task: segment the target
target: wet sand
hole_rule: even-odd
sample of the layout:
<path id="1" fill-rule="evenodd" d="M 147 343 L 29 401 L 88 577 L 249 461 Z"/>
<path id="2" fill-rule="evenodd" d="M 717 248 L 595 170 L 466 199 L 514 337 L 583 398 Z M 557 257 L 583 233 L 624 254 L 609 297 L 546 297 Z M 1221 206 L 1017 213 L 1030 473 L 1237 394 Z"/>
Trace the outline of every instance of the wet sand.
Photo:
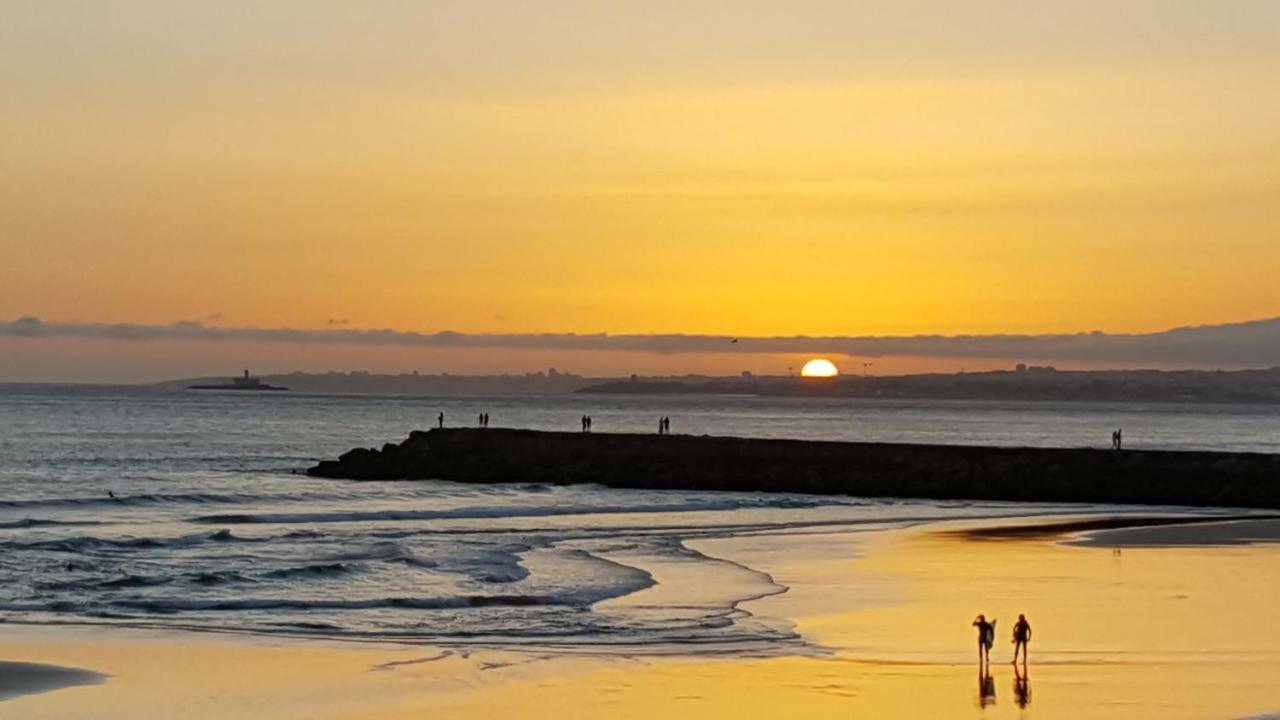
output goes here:
<path id="1" fill-rule="evenodd" d="M 1047 521 L 1037 518 L 1004 524 L 969 527 L 948 532 L 969 540 L 1058 539 L 1073 535 L 1096 536 L 1098 531 L 1114 530 L 1127 531 L 1132 529 L 1174 526 L 1173 535 L 1189 539 L 1186 545 L 1207 544 L 1198 541 L 1197 526 L 1235 521 L 1278 520 L 1280 516 L 1250 513 L 1199 516 L 1179 515 L 1153 516 L 1138 515 L 1100 516 Z"/>
<path id="2" fill-rule="evenodd" d="M 1280 543 L 1280 518 L 1251 518 L 1247 519 L 1230 519 L 1186 525 L 1171 525 L 1160 527 L 1125 527 L 1103 532 L 1090 533 L 1072 542 L 1078 545 L 1096 547 L 1190 547 L 1220 545 L 1242 545 Z"/>
<path id="3" fill-rule="evenodd" d="M 0 700 L 4 700 L 71 687 L 99 684 L 105 680 L 101 674 L 76 668 L 30 663 L 0 661 Z"/>
<path id="4" fill-rule="evenodd" d="M 462 720 L 495 718 L 828 718 L 871 717 L 1212 718 L 1257 716 L 1280 709 L 1280 628 L 1272 598 L 1280 586 L 1280 546 L 1269 542 L 1280 521 L 1219 522 L 1101 530 L 1048 542 L 1037 534 L 978 542 L 964 535 L 975 523 L 926 526 L 886 533 L 790 534 L 692 542 L 700 550 L 767 571 L 792 591 L 743 604 L 752 613 L 787 619 L 810 642 L 805 654 L 750 659 L 703 656 L 664 658 L 346 644 L 87 628 L 5 628 L 0 653 L 5 659 L 93 668 L 112 676 L 107 683 L 15 698 L 0 705 L 0 712 L 16 717 L 85 718 L 313 718 L 391 720 L 444 715 Z M 993 698 L 981 698 L 971 619 L 980 611 L 999 619 L 992 668 Z M 1018 612 L 1026 613 L 1034 628 L 1026 707 L 1016 689 L 1008 635 Z M 1177 534 L 1178 542 L 1155 544 L 1149 533 Z"/>

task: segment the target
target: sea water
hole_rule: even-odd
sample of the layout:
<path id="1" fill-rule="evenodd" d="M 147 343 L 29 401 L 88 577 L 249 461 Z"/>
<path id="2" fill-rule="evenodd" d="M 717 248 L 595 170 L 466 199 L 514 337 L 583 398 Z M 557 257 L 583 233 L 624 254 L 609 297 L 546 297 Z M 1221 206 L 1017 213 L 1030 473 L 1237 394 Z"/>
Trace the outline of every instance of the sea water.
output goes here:
<path id="1" fill-rule="evenodd" d="M 741 602 L 788 589 L 762 570 L 694 550 L 698 539 L 803 532 L 872 532 L 939 520 L 1101 510 L 1096 506 L 917 501 L 770 494 L 621 490 L 599 486 L 471 485 L 440 482 L 356 482 L 309 478 L 304 468 L 354 447 L 401 440 L 413 429 L 434 426 L 441 411 L 448 426 L 474 424 L 478 413 L 489 413 L 492 426 L 577 430 L 582 414 L 592 415 L 595 431 L 651 432 L 664 414 L 676 433 L 912 442 L 1071 446 L 1107 445 L 1113 428 L 1123 426 L 1128 447 L 1280 451 L 1280 409 L 1264 406 L 891 402 L 735 397 L 400 397 L 180 391 L 122 387 L 0 386 L 0 621 L 29 623 L 88 623 L 432 643 L 671 651 L 692 647 L 758 653 L 793 648 L 802 642 L 785 622 L 750 615 Z M 689 578 L 682 586 L 651 592 L 658 578 Z M 649 589 L 656 602 L 625 602 Z"/>

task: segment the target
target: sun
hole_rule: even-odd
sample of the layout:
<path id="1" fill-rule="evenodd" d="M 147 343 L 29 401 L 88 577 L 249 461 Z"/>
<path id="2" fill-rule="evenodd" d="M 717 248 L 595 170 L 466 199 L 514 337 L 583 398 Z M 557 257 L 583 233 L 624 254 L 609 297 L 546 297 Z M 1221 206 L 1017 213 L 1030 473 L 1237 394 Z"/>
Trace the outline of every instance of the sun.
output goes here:
<path id="1" fill-rule="evenodd" d="M 808 378 L 832 378 L 839 375 L 839 369 L 830 361 L 823 358 L 815 358 L 807 362 L 803 367 L 801 371 L 801 376 Z"/>

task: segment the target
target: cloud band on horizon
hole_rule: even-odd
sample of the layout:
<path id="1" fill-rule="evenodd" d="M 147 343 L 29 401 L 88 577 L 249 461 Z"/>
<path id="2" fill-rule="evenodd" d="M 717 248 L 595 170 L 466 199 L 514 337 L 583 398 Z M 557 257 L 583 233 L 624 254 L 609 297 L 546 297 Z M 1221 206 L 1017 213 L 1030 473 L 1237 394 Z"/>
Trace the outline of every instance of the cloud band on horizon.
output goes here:
<path id="1" fill-rule="evenodd" d="M 447 331 L 430 333 L 384 329 L 309 329 L 212 326 L 188 320 L 167 325 L 49 322 L 31 316 L 0 323 L 0 336 L 28 338 L 66 337 L 129 341 L 167 340 L 401 346 L 453 348 L 491 348 L 660 353 L 838 354 L 855 357 L 942 357 L 1017 358 L 1042 361 L 1144 362 L 1244 366 L 1280 366 L 1280 318 L 1228 324 L 1176 328 L 1160 332 L 1137 334 L 1088 333 L 1023 335 L 807 336 L 740 337 L 696 334 L 576 334 L 572 333 L 476 334 Z"/>

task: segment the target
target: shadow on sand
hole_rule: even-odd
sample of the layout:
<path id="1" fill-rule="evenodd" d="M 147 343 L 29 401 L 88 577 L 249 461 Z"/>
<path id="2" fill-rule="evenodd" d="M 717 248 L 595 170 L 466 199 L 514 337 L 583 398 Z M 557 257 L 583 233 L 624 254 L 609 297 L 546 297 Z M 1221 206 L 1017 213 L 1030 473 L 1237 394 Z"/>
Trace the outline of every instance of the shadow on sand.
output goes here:
<path id="1" fill-rule="evenodd" d="M 106 680 L 107 676 L 91 671 L 81 669 L 30 663 L 0 661 L 0 701 L 8 700 L 25 695 L 42 693 L 70 687 L 100 684 Z"/>

